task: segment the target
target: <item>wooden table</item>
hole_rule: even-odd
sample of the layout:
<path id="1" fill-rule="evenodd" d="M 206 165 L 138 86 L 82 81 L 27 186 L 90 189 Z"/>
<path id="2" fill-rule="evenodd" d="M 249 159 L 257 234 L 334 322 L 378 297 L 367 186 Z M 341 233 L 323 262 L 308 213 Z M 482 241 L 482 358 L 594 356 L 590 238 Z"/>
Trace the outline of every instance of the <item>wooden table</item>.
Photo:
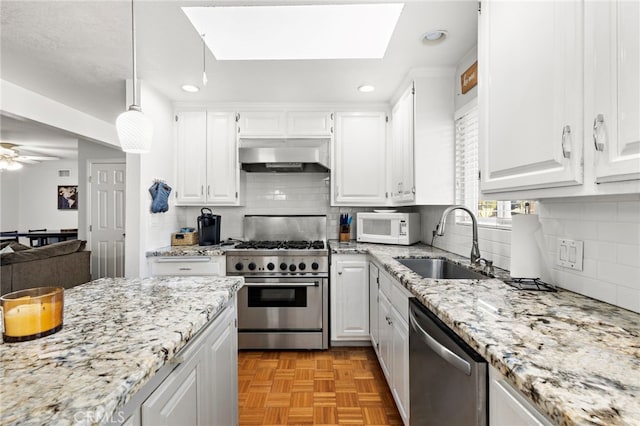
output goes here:
<path id="1" fill-rule="evenodd" d="M 47 245 L 50 238 L 55 238 L 59 241 L 65 241 L 71 239 L 77 239 L 78 235 L 77 230 L 70 231 L 54 230 L 49 230 L 47 231 L 21 232 L 13 233 L 15 232 L 1 232 L 0 237 L 3 239 L 11 239 L 20 237 L 24 237 L 32 239 L 37 238 L 39 243 L 38 246 Z"/>

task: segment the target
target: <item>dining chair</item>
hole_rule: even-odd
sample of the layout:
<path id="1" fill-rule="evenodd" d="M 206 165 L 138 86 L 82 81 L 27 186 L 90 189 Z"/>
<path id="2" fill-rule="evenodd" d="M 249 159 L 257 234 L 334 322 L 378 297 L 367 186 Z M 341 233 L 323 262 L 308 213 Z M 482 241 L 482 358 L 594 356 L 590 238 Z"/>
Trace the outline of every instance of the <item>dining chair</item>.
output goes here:
<path id="1" fill-rule="evenodd" d="M 31 247 L 39 247 L 43 246 L 48 245 L 48 237 L 36 236 L 29 236 L 30 244 Z M 29 233 L 34 232 L 45 232 L 47 231 L 46 227 L 45 229 L 29 229 L 28 231 Z"/>
<path id="2" fill-rule="evenodd" d="M 11 241 L 19 242 L 19 239 L 17 235 L 18 231 L 16 230 L 14 231 L 4 231 L 0 232 L 0 242 L 4 242 Z"/>

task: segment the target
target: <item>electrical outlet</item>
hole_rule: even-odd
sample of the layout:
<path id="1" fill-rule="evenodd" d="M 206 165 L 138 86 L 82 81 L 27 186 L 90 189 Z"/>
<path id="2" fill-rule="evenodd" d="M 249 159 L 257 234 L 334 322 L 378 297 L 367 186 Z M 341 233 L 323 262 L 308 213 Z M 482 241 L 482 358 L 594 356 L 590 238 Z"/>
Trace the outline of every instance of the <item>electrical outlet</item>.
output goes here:
<path id="1" fill-rule="evenodd" d="M 583 241 L 571 240 L 562 238 L 557 238 L 556 265 L 557 265 L 576 270 L 581 271 L 583 270 Z"/>

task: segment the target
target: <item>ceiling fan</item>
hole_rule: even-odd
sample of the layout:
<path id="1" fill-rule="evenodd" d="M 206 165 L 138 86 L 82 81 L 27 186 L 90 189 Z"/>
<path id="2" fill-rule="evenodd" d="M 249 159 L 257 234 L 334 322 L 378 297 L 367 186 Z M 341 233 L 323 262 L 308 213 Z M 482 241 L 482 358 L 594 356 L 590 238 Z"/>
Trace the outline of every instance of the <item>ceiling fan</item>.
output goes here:
<path id="1" fill-rule="evenodd" d="M 44 155 L 37 153 L 38 148 L 34 147 L 22 147 L 15 144 L 2 142 L 4 143 L 0 143 L 0 170 L 17 170 L 23 167 L 22 163 L 29 164 L 35 164 L 44 161 L 60 160 L 59 157 Z"/>

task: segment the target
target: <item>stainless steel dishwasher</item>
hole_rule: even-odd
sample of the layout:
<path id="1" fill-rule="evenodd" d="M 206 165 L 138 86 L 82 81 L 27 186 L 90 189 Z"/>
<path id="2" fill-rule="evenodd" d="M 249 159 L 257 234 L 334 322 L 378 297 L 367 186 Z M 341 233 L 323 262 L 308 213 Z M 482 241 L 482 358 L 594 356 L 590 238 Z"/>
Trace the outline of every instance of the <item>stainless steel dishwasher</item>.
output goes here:
<path id="1" fill-rule="evenodd" d="M 410 425 L 446 425 L 450 426 L 461 425 L 488 425 L 488 401 L 487 362 L 431 312 L 419 303 L 416 299 L 412 298 L 410 302 L 409 318 L 410 322 L 409 345 L 410 391 Z"/>

